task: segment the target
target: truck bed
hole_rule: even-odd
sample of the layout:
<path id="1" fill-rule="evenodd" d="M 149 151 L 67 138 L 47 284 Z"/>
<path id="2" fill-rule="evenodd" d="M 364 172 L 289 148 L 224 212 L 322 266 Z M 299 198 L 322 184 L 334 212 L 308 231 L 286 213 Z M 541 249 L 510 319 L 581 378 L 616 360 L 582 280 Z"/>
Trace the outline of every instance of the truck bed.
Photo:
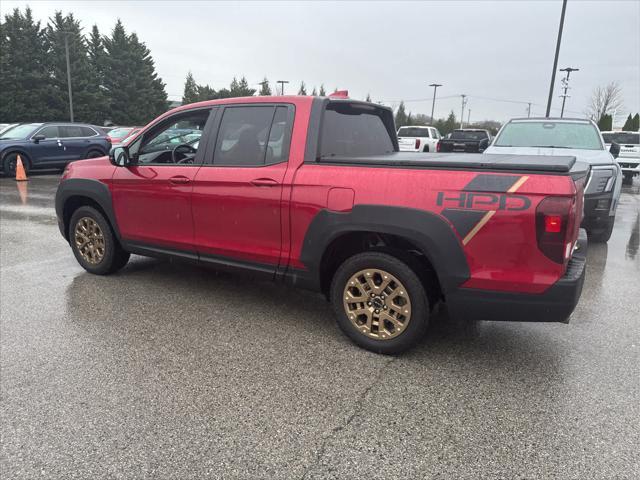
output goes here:
<path id="1" fill-rule="evenodd" d="M 324 157 L 320 159 L 320 163 L 332 163 L 391 167 L 447 169 L 509 171 L 555 174 L 567 174 L 588 171 L 588 165 L 576 161 L 575 156 L 550 156 L 516 155 L 471 154 L 433 153 L 395 152 L 385 155 L 354 157 Z"/>

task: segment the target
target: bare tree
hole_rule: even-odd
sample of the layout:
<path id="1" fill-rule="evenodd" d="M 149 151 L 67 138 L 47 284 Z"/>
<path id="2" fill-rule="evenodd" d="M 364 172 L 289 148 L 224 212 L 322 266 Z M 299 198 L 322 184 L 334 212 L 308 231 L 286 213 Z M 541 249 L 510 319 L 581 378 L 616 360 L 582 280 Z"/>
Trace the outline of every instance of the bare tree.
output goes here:
<path id="1" fill-rule="evenodd" d="M 621 87 L 618 82 L 612 82 L 605 86 L 599 86 L 593 91 L 587 111 L 588 116 L 597 123 L 605 114 L 621 109 L 623 103 Z"/>

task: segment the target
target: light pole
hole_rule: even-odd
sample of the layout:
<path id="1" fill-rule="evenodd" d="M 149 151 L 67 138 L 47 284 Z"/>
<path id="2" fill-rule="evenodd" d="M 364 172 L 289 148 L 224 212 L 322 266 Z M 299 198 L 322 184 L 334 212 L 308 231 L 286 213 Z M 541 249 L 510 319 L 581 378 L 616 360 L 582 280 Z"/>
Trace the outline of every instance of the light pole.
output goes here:
<path id="1" fill-rule="evenodd" d="M 527 102 L 528 103 L 527 114 L 528 119 L 531 115 L 531 106 L 532 102 Z"/>
<path id="2" fill-rule="evenodd" d="M 462 105 L 460 121 L 460 129 L 464 128 L 463 127 L 464 115 L 464 109 L 466 102 L 466 94 L 461 94 L 462 101 Z"/>
<path id="3" fill-rule="evenodd" d="M 432 126 L 434 122 L 434 112 L 436 95 L 436 91 L 438 87 L 442 86 L 442 84 L 433 83 L 428 86 L 433 87 L 433 98 L 432 102 L 431 121 Z"/>
<path id="4" fill-rule="evenodd" d="M 570 67 L 566 67 L 568 68 L 560 69 L 560 71 L 566 72 L 566 77 L 562 79 L 563 86 L 564 90 L 564 93 L 560 96 L 563 98 L 561 112 L 561 119 L 563 116 L 566 99 L 568 96 L 567 91 L 569 88 L 568 83 L 569 85 L 569 81 L 570 73 L 574 71 L 579 71 L 579 69 Z"/>
<path id="5" fill-rule="evenodd" d="M 64 35 L 64 39 L 66 60 L 67 77 L 68 89 L 69 102 L 70 116 L 70 120 L 73 124 L 74 120 L 73 104 L 72 95 L 71 75 L 70 66 L 69 47 L 68 42 L 68 35 L 73 33 L 66 31 L 60 32 Z"/>
<path id="6" fill-rule="evenodd" d="M 470 119 L 471 109 L 468 109 L 468 113 L 467 126 L 471 125 L 470 124 Z"/>
<path id="7" fill-rule="evenodd" d="M 550 112 L 552 99 L 556 73 L 559 54 L 561 42 L 562 34 L 567 2 L 567 0 L 563 0 L 563 4 L 561 14 L 559 29 L 558 34 L 555 54 L 553 67 L 548 99 L 546 114 L 547 119 L 550 115 Z"/>
<path id="8" fill-rule="evenodd" d="M 281 86 L 281 95 L 284 95 L 284 84 L 288 84 L 290 82 L 286 80 L 279 80 L 275 83 L 279 83 Z"/>

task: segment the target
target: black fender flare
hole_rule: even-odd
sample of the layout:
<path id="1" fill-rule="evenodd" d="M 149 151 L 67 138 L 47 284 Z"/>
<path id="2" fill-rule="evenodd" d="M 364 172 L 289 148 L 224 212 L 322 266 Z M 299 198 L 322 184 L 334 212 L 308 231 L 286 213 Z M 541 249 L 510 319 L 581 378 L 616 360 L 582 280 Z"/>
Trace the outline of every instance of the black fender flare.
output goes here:
<path id="1" fill-rule="evenodd" d="M 64 213 L 65 206 L 68 200 L 73 197 L 85 197 L 90 199 L 99 205 L 106 215 L 118 240 L 121 240 L 120 234 L 114 212 L 111 194 L 107 185 L 99 180 L 74 178 L 70 179 L 62 180 L 57 189 L 55 200 L 55 208 L 61 232 L 68 241 L 68 225 L 65 224 Z"/>
<path id="2" fill-rule="evenodd" d="M 450 224 L 441 216 L 427 211 L 404 207 L 377 205 L 357 205 L 349 212 L 338 212 L 322 210 L 314 217 L 305 235 L 300 260 L 307 268 L 314 284 L 320 285 L 320 263 L 326 249 L 335 239 L 344 234 L 354 232 L 370 232 L 395 235 L 410 240 L 427 258 L 436 271 L 444 294 L 453 291 L 469 278 L 470 272 L 462 244 Z"/>

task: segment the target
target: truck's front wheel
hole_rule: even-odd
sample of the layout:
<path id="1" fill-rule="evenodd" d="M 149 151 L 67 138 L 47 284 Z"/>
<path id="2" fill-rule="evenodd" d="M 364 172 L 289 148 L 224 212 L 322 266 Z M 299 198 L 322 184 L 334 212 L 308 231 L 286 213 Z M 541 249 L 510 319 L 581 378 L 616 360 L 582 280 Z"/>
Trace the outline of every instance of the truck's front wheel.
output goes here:
<path id="1" fill-rule="evenodd" d="M 382 354 L 395 354 L 409 349 L 424 336 L 428 322 L 429 310 L 428 298 L 423 286 L 415 272 L 405 263 L 390 255 L 378 252 L 365 252 L 349 258 L 338 269 L 333 278 L 331 289 L 331 299 L 340 329 L 359 346 Z"/>

